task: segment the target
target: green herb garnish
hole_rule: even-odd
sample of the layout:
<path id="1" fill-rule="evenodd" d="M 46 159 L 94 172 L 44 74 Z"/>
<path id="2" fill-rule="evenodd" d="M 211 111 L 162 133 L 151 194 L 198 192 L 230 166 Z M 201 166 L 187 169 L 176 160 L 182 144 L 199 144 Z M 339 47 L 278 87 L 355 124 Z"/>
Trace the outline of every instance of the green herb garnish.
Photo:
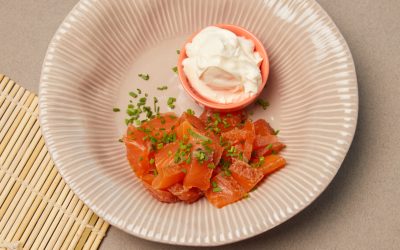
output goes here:
<path id="1" fill-rule="evenodd" d="M 167 90 L 168 88 L 169 87 L 165 85 L 163 86 L 157 87 L 158 90 L 162 91 L 163 90 Z"/>
<path id="2" fill-rule="evenodd" d="M 257 99 L 256 102 L 256 104 L 260 105 L 265 111 L 270 104 L 269 103 L 269 102 L 262 99 Z"/>
<path id="3" fill-rule="evenodd" d="M 137 94 L 133 92 L 129 92 L 129 95 L 134 98 L 137 98 L 138 95 Z"/>
<path id="4" fill-rule="evenodd" d="M 177 52 L 175 53 L 180 54 L 180 50 L 179 49 L 175 51 Z"/>
<path id="5" fill-rule="evenodd" d="M 186 112 L 187 113 L 190 115 L 195 115 L 195 111 L 194 111 L 191 109 L 187 109 Z"/>
<path id="6" fill-rule="evenodd" d="M 211 190 L 214 192 L 220 192 L 223 190 L 219 187 L 216 187 Z"/>
<path id="7" fill-rule="evenodd" d="M 198 162 L 202 163 L 206 160 L 208 160 L 207 154 L 203 151 L 200 149 L 201 150 L 196 150 L 194 154 L 194 155 Z"/>
<path id="8" fill-rule="evenodd" d="M 145 81 L 149 80 L 150 77 L 149 74 L 138 74 L 138 76 L 144 80 L 147 80 Z"/>
<path id="9" fill-rule="evenodd" d="M 176 98 L 172 97 L 169 97 L 167 101 L 167 105 L 172 109 L 176 108 L 175 107 L 175 104 L 174 103 L 176 102 Z"/>
<path id="10" fill-rule="evenodd" d="M 113 112 L 120 112 L 120 109 L 118 108 L 113 108 Z"/>
<path id="11" fill-rule="evenodd" d="M 172 68 L 172 71 L 175 73 L 179 72 L 178 71 L 178 70 L 177 66 L 176 66 Z"/>

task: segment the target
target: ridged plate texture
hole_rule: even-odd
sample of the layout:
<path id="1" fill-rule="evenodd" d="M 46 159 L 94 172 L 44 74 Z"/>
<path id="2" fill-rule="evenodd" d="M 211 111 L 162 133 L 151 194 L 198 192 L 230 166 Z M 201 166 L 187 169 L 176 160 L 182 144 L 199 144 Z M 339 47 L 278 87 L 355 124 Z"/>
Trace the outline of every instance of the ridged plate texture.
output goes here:
<path id="1" fill-rule="evenodd" d="M 220 245 L 251 237 L 279 225 L 306 207 L 325 189 L 337 172 L 350 146 L 355 130 L 358 111 L 358 94 L 356 77 L 352 57 L 345 41 L 332 20 L 316 2 L 311 0 L 254 0 L 248 1 L 214 0 L 84 0 L 77 4 L 61 25 L 51 42 L 43 66 L 40 89 L 40 121 L 47 146 L 59 171 L 74 192 L 95 212 L 113 225 L 139 237 L 161 242 L 184 245 Z M 139 87 L 164 103 L 169 96 L 177 96 L 177 114 L 189 108 L 201 111 L 185 93 L 172 69 L 177 63 L 176 51 L 190 34 L 203 27 L 219 23 L 229 23 L 241 26 L 252 32 L 263 42 L 270 57 L 271 74 L 262 98 L 270 100 L 271 106 L 265 111 L 258 107 L 250 107 L 254 112 L 254 119 L 261 117 L 270 121 L 276 129 L 280 129 L 280 137 L 288 146 L 283 153 L 288 162 L 287 167 L 271 176 L 246 199 L 221 209 L 214 208 L 204 199 L 192 205 L 178 204 L 163 204 L 153 199 L 133 174 L 126 160 L 124 147 L 118 140 L 124 132 L 124 112 L 114 113 L 111 108 L 119 107 L 123 110 L 128 101 L 128 92 Z M 145 81 L 137 77 L 137 73 L 149 73 L 150 79 Z M 160 92 L 156 88 L 161 85 L 169 85 L 168 91 Z M 169 111 L 164 104 L 161 111 Z"/>

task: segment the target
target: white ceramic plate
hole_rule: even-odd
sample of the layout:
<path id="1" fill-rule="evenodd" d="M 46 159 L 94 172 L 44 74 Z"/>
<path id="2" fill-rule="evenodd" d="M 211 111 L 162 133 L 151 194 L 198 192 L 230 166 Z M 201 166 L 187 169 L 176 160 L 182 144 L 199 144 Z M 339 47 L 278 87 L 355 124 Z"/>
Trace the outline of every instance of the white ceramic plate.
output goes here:
<path id="1" fill-rule="evenodd" d="M 50 152 L 61 174 L 72 189 L 83 201 L 99 215 L 112 224 L 134 235 L 155 241 L 185 245 L 220 245 L 244 239 L 266 231 L 288 219 L 310 204 L 328 185 L 338 170 L 349 148 L 355 131 L 358 109 L 357 82 L 352 58 L 345 41 L 335 25 L 326 13 L 315 1 L 293 0 L 216 1 L 208 0 L 197 1 L 193 0 L 170 1 L 158 0 L 84 0 L 77 4 L 61 25 L 50 44 L 43 66 L 40 89 L 40 119 L 44 136 Z M 269 81 L 263 95 L 272 105 L 266 112 L 256 107 L 254 118 L 263 117 L 270 121 L 274 127 L 281 130 L 280 137 L 288 146 L 283 154 L 288 162 L 287 167 L 268 178 L 257 190 L 251 193 L 251 197 L 221 209 L 214 208 L 204 199 L 192 205 L 160 203 L 152 198 L 133 174 L 126 160 L 124 147 L 118 140 L 125 130 L 123 113 L 112 113 L 112 107 L 120 107 L 123 111 L 128 101 L 128 91 L 138 87 L 152 95 L 157 95 L 163 104 L 170 95 L 178 98 L 176 110 L 178 114 L 189 108 L 201 111 L 184 92 L 171 68 L 175 66 L 177 58 L 176 49 L 180 48 L 187 36 L 200 28 L 217 23 L 231 23 L 244 27 L 255 34 L 264 44 L 270 57 L 271 69 Z M 150 81 L 145 81 L 137 77 L 137 73 L 150 73 Z M 168 91 L 162 92 L 155 90 L 159 85 L 169 85 Z M 168 111 L 165 104 L 161 111 Z"/>

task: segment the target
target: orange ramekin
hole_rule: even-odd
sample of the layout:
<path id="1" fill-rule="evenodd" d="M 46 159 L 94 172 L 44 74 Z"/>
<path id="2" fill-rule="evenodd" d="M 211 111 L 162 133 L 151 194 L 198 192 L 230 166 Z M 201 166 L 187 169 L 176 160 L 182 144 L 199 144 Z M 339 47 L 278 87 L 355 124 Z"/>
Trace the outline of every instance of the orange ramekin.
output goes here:
<path id="1" fill-rule="evenodd" d="M 221 28 L 226 29 L 234 33 L 239 37 L 243 37 L 250 40 L 254 43 L 255 47 L 255 51 L 257 51 L 263 59 L 261 64 L 260 69 L 262 80 L 261 84 L 257 93 L 252 96 L 241 101 L 236 103 L 227 103 L 229 104 L 218 103 L 211 100 L 207 99 L 202 96 L 193 88 L 185 74 L 183 70 L 182 61 L 187 58 L 186 51 L 186 44 L 191 42 L 192 40 L 200 31 L 196 32 L 190 36 L 183 46 L 180 52 L 177 65 L 179 78 L 183 87 L 190 96 L 199 104 L 207 108 L 218 111 L 224 112 L 228 112 L 237 110 L 242 109 L 252 103 L 260 95 L 266 84 L 268 78 L 269 72 L 269 62 L 267 54 L 263 45 L 254 35 L 245 29 L 241 27 L 235 25 L 227 24 L 218 24 L 216 25 L 212 25 Z"/>

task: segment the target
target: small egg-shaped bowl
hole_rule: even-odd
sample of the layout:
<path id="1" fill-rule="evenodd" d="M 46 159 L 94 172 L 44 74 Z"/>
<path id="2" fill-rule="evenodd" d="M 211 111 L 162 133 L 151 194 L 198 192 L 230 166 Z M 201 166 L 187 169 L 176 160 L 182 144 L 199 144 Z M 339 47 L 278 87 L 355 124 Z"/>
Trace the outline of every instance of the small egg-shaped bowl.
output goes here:
<path id="1" fill-rule="evenodd" d="M 257 93 L 239 102 L 226 104 L 222 103 L 218 103 L 208 99 L 199 94 L 192 86 L 189 81 L 184 72 L 182 63 L 185 58 L 187 58 L 186 49 L 186 44 L 192 42 L 192 40 L 201 30 L 196 32 L 190 36 L 183 46 L 180 52 L 177 65 L 178 72 L 179 78 L 183 87 L 190 96 L 200 105 L 206 108 L 217 111 L 222 112 L 229 112 L 239 110 L 244 108 L 256 100 L 263 90 L 266 84 L 268 78 L 269 72 L 269 61 L 268 56 L 265 49 L 263 45 L 252 33 L 241 27 L 235 25 L 229 24 L 217 24 L 212 26 L 214 26 L 228 30 L 240 37 L 243 37 L 250 40 L 254 43 L 255 47 L 255 51 L 259 53 L 263 60 L 261 61 L 260 69 L 262 81 Z"/>

